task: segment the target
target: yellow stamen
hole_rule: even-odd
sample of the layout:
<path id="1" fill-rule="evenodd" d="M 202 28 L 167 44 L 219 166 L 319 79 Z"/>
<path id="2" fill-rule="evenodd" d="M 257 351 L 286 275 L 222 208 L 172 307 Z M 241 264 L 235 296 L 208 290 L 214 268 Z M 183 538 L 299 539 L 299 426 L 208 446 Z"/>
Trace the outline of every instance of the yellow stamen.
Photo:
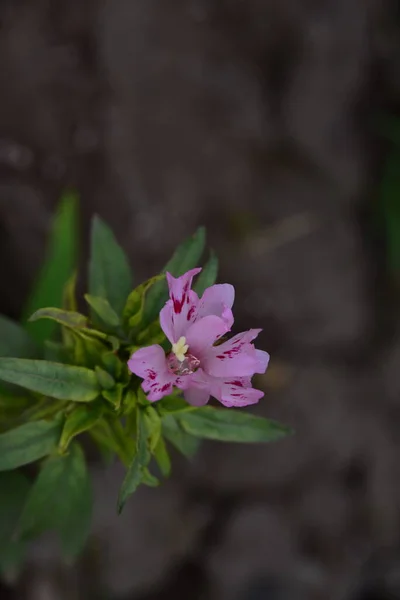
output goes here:
<path id="1" fill-rule="evenodd" d="M 180 337 L 178 341 L 172 345 L 172 351 L 176 356 L 178 360 L 182 362 L 185 359 L 185 355 L 189 347 L 186 343 L 186 339 L 183 335 L 182 337 Z"/>

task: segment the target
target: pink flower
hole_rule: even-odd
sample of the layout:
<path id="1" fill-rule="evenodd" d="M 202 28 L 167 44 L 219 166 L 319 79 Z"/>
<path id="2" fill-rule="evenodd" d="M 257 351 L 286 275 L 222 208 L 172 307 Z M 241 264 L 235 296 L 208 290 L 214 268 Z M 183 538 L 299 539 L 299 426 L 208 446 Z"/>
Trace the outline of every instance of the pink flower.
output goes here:
<path id="1" fill-rule="evenodd" d="M 218 284 L 207 288 L 200 299 L 191 288 L 192 280 L 202 269 L 196 268 L 177 278 L 167 273 L 170 298 L 160 312 L 160 324 L 171 345 L 171 351 L 166 355 L 160 345 L 154 345 L 140 349 L 133 354 L 128 362 L 129 370 L 143 379 L 142 387 L 150 401 L 156 401 L 171 393 L 174 385 L 183 390 L 186 401 L 194 406 L 201 406 L 207 403 L 211 395 L 228 407 L 237 407 L 257 403 L 264 393 L 251 387 L 251 377 L 256 373 L 265 373 L 269 359 L 268 353 L 256 349 L 252 342 L 262 330 L 254 329 L 237 335 L 226 341 L 219 340 L 231 329 L 234 320 L 231 308 L 234 301 L 234 288 L 229 284 Z"/>

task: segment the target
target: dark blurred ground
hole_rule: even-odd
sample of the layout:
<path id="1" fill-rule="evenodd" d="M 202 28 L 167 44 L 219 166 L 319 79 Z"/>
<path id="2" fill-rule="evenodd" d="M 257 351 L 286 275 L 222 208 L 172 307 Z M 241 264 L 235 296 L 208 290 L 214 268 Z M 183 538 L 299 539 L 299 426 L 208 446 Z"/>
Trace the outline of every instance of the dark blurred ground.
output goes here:
<path id="1" fill-rule="evenodd" d="M 270 447 L 205 444 L 192 466 L 176 457 L 173 478 L 159 490 L 140 489 L 120 518 L 115 517 L 115 499 L 122 472 L 92 467 L 98 493 L 93 539 L 78 568 L 63 567 L 50 539 L 36 544 L 14 597 L 32 600 L 74 599 L 195 600 L 395 600 L 400 598 L 400 431 L 400 338 L 384 270 L 382 246 L 368 224 L 369 207 L 375 202 L 385 149 L 373 128 L 377 113 L 397 106 L 400 89 L 400 46 L 395 21 L 398 2 L 386 0 L 102 0 L 0 0 L 0 193 L 1 311 L 16 316 L 42 258 L 51 213 L 65 184 L 76 186 L 81 193 L 86 235 L 89 217 L 95 210 L 108 220 L 129 253 L 139 280 L 160 267 L 178 243 L 202 223 L 207 224 L 210 242 L 221 258 L 221 278 L 237 287 L 237 327 L 264 327 L 263 344 L 273 355 L 268 375 L 262 382 L 267 392 L 257 411 L 295 426 L 295 437 Z"/>

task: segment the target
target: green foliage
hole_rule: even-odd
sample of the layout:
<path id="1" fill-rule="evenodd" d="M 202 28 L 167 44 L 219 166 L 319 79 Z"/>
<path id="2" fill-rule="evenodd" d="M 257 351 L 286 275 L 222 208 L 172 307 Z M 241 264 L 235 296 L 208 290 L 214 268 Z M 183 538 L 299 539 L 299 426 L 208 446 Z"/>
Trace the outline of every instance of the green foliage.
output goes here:
<path id="1" fill-rule="evenodd" d="M 42 360 L 5 358 L 0 358 L 0 379 L 10 383 L 17 382 L 21 386 L 38 393 L 61 400 L 69 400 L 77 402 L 88 402 L 95 399 L 100 394 L 100 387 L 95 372 L 87 368 L 68 365 Z"/>
<path id="2" fill-rule="evenodd" d="M 13 472 L 0 473 L 0 573 L 7 574 L 11 572 L 17 572 L 24 558 L 25 550 L 25 543 L 14 539 L 14 532 L 19 518 L 30 489 L 30 483 L 28 479 L 18 471 L 11 471 Z"/>
<path id="3" fill-rule="evenodd" d="M 58 531 L 65 556 L 71 558 L 78 554 L 85 542 L 90 529 L 91 511 L 91 499 L 90 484 L 83 452 L 78 444 L 73 444 L 68 454 L 49 457 L 43 465 L 36 480 L 31 488 L 17 525 L 18 538 L 24 540 L 32 539 L 48 530 Z"/>
<path id="4" fill-rule="evenodd" d="M 22 322 L 26 324 L 26 328 L 39 343 L 51 337 L 56 326 L 52 323 L 31 323 L 27 322 L 31 314 L 45 306 L 62 307 L 64 287 L 73 273 L 76 266 L 78 251 L 78 225 L 77 198 L 75 194 L 70 192 L 64 195 L 54 221 L 48 245 L 47 257 L 24 310 L 22 318 Z"/>
<path id="5" fill-rule="evenodd" d="M 133 285 L 132 276 L 129 263 L 122 249 L 117 242 L 110 228 L 102 222 L 100 218 L 96 216 L 93 220 L 91 238 L 91 256 L 89 266 L 89 290 L 90 296 L 102 298 L 107 301 L 117 315 L 121 315 L 124 305 Z M 97 311 L 92 311 L 92 319 L 96 322 Z"/>
<path id="6" fill-rule="evenodd" d="M 24 465 L 31 463 L 48 455 L 56 448 L 61 434 L 61 423 L 57 420 L 48 421 L 38 420 L 33 422 L 29 422 L 1 434 L 0 435 L 0 471 L 5 471 L 12 470 Z"/>
<path id="7" fill-rule="evenodd" d="M 87 302 L 89 314 L 79 313 L 76 294 L 77 210 L 75 197 L 65 196 L 54 224 L 47 259 L 23 318 L 24 326 L 0 317 L 0 420 L 0 572 L 16 570 L 23 559 L 25 543 L 48 530 L 57 532 L 66 559 L 72 559 L 82 550 L 90 530 L 92 492 L 81 439 L 91 440 L 108 462 L 117 456 L 127 470 L 118 496 L 117 509 L 120 513 L 130 495 L 141 485 L 156 487 L 161 481 L 150 471 L 154 468 L 161 479 L 171 473 L 171 445 L 188 458 L 194 455 L 202 438 L 225 441 L 258 442 L 277 440 L 288 432 L 284 427 L 239 410 L 196 408 L 188 405 L 177 390 L 159 402 L 150 403 L 140 386 L 141 380 L 130 373 L 126 363 L 133 351 L 149 344 L 159 344 L 168 352 L 170 347 L 160 326 L 159 313 L 167 298 L 166 271 L 178 276 L 199 265 L 205 246 L 205 229 L 201 228 L 179 246 L 160 274 L 133 288 L 129 262 L 110 229 L 96 216 L 92 224 Z M 218 260 L 212 252 L 194 286 L 199 295 L 217 280 Z M 32 480 L 27 480 L 17 469 L 29 464 Z"/>
<path id="8" fill-rule="evenodd" d="M 41 355 L 39 346 L 22 326 L 12 320 L 0 315 L 0 356 L 9 356 L 31 358 L 35 358 Z"/>
<path id="9" fill-rule="evenodd" d="M 146 432 L 146 428 L 143 411 L 139 409 L 136 416 L 136 446 L 134 456 L 121 487 L 118 500 L 118 512 L 121 513 L 127 499 L 138 487 L 143 480 L 144 470 L 150 459 L 150 454 L 147 445 Z"/>
<path id="10" fill-rule="evenodd" d="M 374 198 L 373 214 L 375 221 L 374 225 L 377 225 L 383 231 L 386 243 L 386 250 L 387 264 L 390 275 L 398 279 L 400 271 L 400 117 L 393 115 L 388 115 L 378 119 L 378 125 L 381 132 L 388 141 L 387 152 L 384 162 L 382 172 L 382 176 L 379 188 L 379 194 L 378 203 Z"/>
<path id="11" fill-rule="evenodd" d="M 196 284 L 193 286 L 200 298 L 207 287 L 214 285 L 217 279 L 219 262 L 215 254 L 212 251 L 209 259 L 203 268 L 202 272 L 199 275 Z"/>
<path id="12" fill-rule="evenodd" d="M 61 453 L 66 451 L 72 439 L 82 433 L 91 429 L 96 425 L 103 415 L 104 411 L 104 407 L 102 402 L 98 401 L 90 404 L 81 404 L 74 407 L 65 420 L 59 444 Z"/>
<path id="13" fill-rule="evenodd" d="M 179 421 L 184 430 L 191 435 L 202 438 L 227 442 L 268 442 L 275 441 L 289 434 L 291 430 L 273 421 L 262 418 L 256 416 L 242 411 L 223 409 L 216 409 L 210 406 L 205 406 L 193 411 L 187 412 L 179 416 Z"/>

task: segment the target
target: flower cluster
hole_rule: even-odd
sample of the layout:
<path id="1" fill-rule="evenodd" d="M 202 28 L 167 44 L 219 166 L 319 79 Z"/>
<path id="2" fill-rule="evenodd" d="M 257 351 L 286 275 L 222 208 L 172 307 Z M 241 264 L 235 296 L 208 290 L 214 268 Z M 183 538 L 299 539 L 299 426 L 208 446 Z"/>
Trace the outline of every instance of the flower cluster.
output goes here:
<path id="1" fill-rule="evenodd" d="M 154 345 L 139 349 L 131 357 L 128 363 L 129 370 L 143 379 L 142 387 L 150 401 L 156 401 L 171 393 L 174 386 L 182 390 L 186 401 L 194 406 L 201 406 L 207 403 L 211 395 L 227 407 L 240 407 L 257 403 L 265 393 L 252 387 L 250 378 L 256 373 L 265 373 L 269 359 L 268 353 L 255 348 L 252 342 L 260 333 L 261 329 L 252 329 L 225 340 L 226 334 L 231 331 L 234 321 L 232 310 L 234 299 L 234 287 L 229 284 L 218 284 L 207 288 L 201 298 L 191 288 L 193 278 L 202 270 L 196 267 L 177 279 L 167 273 L 170 298 L 160 312 L 160 323 L 163 331 L 171 344 L 171 351 L 166 354 L 160 345 Z"/>

